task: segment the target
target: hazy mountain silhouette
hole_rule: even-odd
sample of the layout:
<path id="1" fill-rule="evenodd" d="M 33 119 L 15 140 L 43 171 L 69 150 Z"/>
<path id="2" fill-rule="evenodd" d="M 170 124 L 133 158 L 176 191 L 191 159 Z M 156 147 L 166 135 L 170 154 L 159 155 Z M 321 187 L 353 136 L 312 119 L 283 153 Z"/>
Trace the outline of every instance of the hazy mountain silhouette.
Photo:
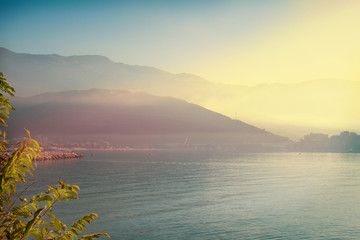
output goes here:
<path id="1" fill-rule="evenodd" d="M 22 54 L 12 52 L 4 48 L 0 48 L 0 64 L 1 70 L 10 81 L 17 91 L 17 96 L 31 96 L 49 91 L 85 90 L 91 88 L 122 89 L 147 92 L 159 96 L 170 96 L 188 101 L 231 117 L 265 127 L 271 131 L 294 137 L 301 137 L 311 131 L 325 132 L 334 134 L 345 129 L 357 132 L 360 131 L 359 125 L 360 117 L 360 102 L 356 101 L 360 88 L 360 82 L 355 82 L 340 80 L 316 80 L 293 84 L 266 84 L 253 87 L 213 83 L 191 74 L 173 74 L 155 68 L 140 66 L 134 66 L 121 63 L 115 63 L 103 56 L 71 56 Z"/>
<path id="2" fill-rule="evenodd" d="M 92 89 L 84 91 L 70 91 L 54 93 L 47 93 L 25 98 L 19 97 L 13 102 L 16 110 L 8 121 L 9 125 L 8 132 L 9 137 L 16 137 L 24 135 L 24 128 L 29 129 L 34 136 L 42 135 L 55 139 L 78 139 L 95 138 L 99 136 L 125 143 L 129 142 L 142 144 L 153 139 L 147 144 L 162 143 L 181 143 L 188 136 L 193 144 L 230 144 L 234 145 L 249 144 L 283 144 L 290 141 L 286 138 L 275 135 L 240 121 L 231 119 L 225 116 L 188 102 L 170 97 L 159 97 L 140 92 L 114 90 Z"/>
<path id="3" fill-rule="evenodd" d="M 173 74 L 155 68 L 142 66 L 129 65 L 121 63 L 115 63 L 105 57 L 96 55 L 76 56 L 66 57 L 54 54 L 50 55 L 39 55 L 16 53 L 4 48 L 0 48 L 0 65 L 2 70 L 12 82 L 19 96 L 31 96 L 41 93 L 50 91 L 85 90 L 91 88 L 111 88 L 135 90 L 145 91 L 153 94 L 180 97 L 175 93 L 181 93 L 182 96 L 185 91 L 190 97 L 201 89 L 206 92 L 210 89 L 219 90 L 217 85 L 191 74 Z"/>

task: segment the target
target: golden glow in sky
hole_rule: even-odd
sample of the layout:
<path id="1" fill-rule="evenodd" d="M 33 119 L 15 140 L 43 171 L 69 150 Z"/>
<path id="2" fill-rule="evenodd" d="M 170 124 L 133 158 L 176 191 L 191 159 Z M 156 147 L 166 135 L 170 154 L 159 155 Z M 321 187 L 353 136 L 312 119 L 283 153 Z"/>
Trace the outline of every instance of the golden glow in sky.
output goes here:
<path id="1" fill-rule="evenodd" d="M 55 53 L 67 56 L 71 55 L 94 54 L 106 56 L 116 62 L 138 65 L 151 66 L 174 73 L 189 72 L 214 82 L 233 83 L 251 86 L 264 83 L 292 83 L 318 79 L 338 79 L 359 81 L 360 31 L 360 1 L 354 0 L 281 1 L 277 0 L 232 1 L 228 0 L 166 1 L 159 0 L 149 1 L 142 0 L 130 1 L 123 0 L 115 1 L 80 1 L 55 0 L 47 2 L 33 0 L 29 1 L 3 1 L 2 6 L 4 10 L 0 24 L 2 31 L 0 38 L 1 45 L 15 52 L 36 53 Z"/>
<path id="2" fill-rule="evenodd" d="M 115 62 L 137 65 L 149 66 L 173 73 L 191 73 L 216 83 L 228 83 L 254 87 L 234 93 L 232 86 L 229 87 L 231 94 L 202 98 L 195 96 L 186 100 L 203 106 L 231 117 L 236 115 L 239 119 L 262 126 L 277 133 L 289 134 L 281 130 L 286 125 L 307 127 L 306 131 L 323 128 L 360 131 L 360 5 L 360 0 L 287 0 L 252 0 L 246 1 L 214 0 L 152 1 L 140 0 L 128 1 L 124 0 L 114 1 L 56 0 L 44 2 L 39 0 L 27 1 L 4 1 L 2 3 L 0 46 L 19 53 L 50 54 L 54 53 L 66 56 L 96 54 L 106 56 Z M 311 84 L 301 84 L 315 80 L 321 81 Z M 269 88 L 258 86 L 262 84 L 271 84 Z M 277 87 L 277 83 L 292 85 Z M 188 96 L 180 93 L 175 97 Z M 281 127 L 271 128 L 273 124 Z"/>
<path id="3" fill-rule="evenodd" d="M 302 4 L 296 4 L 274 25 L 259 33 L 245 44 L 233 42 L 222 51 L 217 53 L 211 58 L 202 59 L 197 73 L 206 78 L 219 82 L 228 82 L 249 85 L 280 82 L 287 83 L 292 83 L 317 79 L 340 79 L 356 81 L 360 81 L 360 13 L 360 1 L 297 1 Z"/>

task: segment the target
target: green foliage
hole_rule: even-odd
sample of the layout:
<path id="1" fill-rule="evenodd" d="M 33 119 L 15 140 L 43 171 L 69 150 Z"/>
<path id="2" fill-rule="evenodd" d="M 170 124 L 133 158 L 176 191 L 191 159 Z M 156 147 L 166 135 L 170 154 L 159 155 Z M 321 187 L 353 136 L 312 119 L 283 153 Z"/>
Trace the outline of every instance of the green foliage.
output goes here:
<path id="1" fill-rule="evenodd" d="M 8 95 L 10 96 L 14 96 L 15 90 L 15 89 L 10 86 L 3 74 L 3 73 L 0 72 L 0 126 L 7 126 L 5 121 L 9 118 L 9 114 L 10 110 L 14 110 L 14 108 L 10 105 L 9 100 L 9 99 L 4 96 L 3 93 Z M 3 141 L 1 141 L 0 145 L 0 149 L 2 152 L 6 150 L 5 146 L 6 142 L 5 140 L 6 136 L 7 135 L 0 130 L 0 135 L 2 135 Z"/>
<path id="2" fill-rule="evenodd" d="M 17 144 L 17 149 L 10 153 L 6 153 L 6 134 L 1 132 L 2 138 L 0 145 L 1 154 L 0 157 L 0 240 L 15 239 L 26 239 L 31 236 L 38 240 L 67 240 L 82 239 L 90 240 L 98 238 L 102 236 L 111 237 L 106 233 L 99 233 L 87 235 L 82 234 L 86 225 L 92 222 L 99 216 L 94 213 L 88 214 L 84 216 L 69 227 L 59 220 L 55 215 L 51 213 L 55 204 L 64 200 L 77 199 L 79 187 L 75 185 L 68 185 L 61 181 L 54 187 L 49 186 L 47 190 L 35 196 L 28 200 L 22 197 L 23 193 L 33 185 L 30 185 L 17 195 L 17 184 L 26 184 L 25 177 L 26 173 L 32 174 L 34 170 L 33 163 L 36 163 L 36 158 L 40 156 L 42 149 L 36 141 L 32 139 L 29 132 L 27 131 L 28 137 Z M 5 121 L 8 119 L 10 110 L 15 109 L 9 104 L 9 100 L 1 93 L 4 93 L 10 96 L 14 96 L 15 90 L 10 86 L 2 73 L 0 73 L 0 124 L 6 126 Z"/>

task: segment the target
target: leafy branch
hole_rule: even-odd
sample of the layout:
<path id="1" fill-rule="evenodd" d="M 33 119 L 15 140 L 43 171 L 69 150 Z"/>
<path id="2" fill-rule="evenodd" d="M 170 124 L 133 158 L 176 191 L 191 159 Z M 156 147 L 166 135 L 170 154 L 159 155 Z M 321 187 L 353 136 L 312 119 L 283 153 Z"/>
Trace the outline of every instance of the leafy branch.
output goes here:
<path id="1" fill-rule="evenodd" d="M 76 239 L 91 240 L 96 239 L 102 236 L 111 237 L 106 233 L 98 233 L 87 235 L 82 235 L 84 228 L 99 216 L 94 213 L 87 214 L 74 223 L 69 228 L 52 213 L 55 204 L 64 200 L 67 201 L 74 199 L 78 199 L 78 191 L 81 189 L 76 185 L 70 185 L 60 180 L 56 186 L 48 186 L 47 191 L 42 192 L 28 200 L 22 197 L 24 192 L 36 183 L 43 180 L 37 181 L 27 187 L 19 194 L 17 194 L 17 184 L 27 184 L 25 178 L 27 173 L 31 175 L 34 170 L 33 164 L 36 164 L 36 159 L 41 156 L 42 149 L 39 145 L 37 141 L 31 138 L 30 132 L 26 130 L 28 136 L 22 141 L 16 144 L 16 149 L 11 153 L 7 152 L 6 143 L 6 133 L 0 130 L 0 134 L 2 138 L 0 142 L 0 240 L 11 239 L 26 239 L 31 236 L 38 240 L 72 240 Z M 6 121 L 9 117 L 10 110 L 14 110 L 5 95 L 14 96 L 15 89 L 11 87 L 1 72 L 0 74 L 0 125 L 6 127 Z"/>

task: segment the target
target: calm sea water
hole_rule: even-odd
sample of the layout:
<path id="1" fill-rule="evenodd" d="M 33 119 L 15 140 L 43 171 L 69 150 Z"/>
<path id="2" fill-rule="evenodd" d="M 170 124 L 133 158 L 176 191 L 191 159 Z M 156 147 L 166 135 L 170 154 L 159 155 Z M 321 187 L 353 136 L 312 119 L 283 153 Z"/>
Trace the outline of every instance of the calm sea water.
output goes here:
<path id="1" fill-rule="evenodd" d="M 81 189 L 79 200 L 58 204 L 62 211 L 56 210 L 56 214 L 68 224 L 89 212 L 99 213 L 100 218 L 88 228 L 91 232 L 100 231 L 108 232 L 115 239 L 360 239 L 360 154 L 323 154 L 301 153 L 247 154 L 229 154 L 225 155 L 211 154 L 164 152 L 115 152 L 98 151 L 92 154 L 85 152 L 84 159 L 39 162 L 35 176 L 36 179 L 63 179 L 68 183 L 80 185 Z M 44 190 L 42 184 L 36 184 L 32 191 Z"/>

